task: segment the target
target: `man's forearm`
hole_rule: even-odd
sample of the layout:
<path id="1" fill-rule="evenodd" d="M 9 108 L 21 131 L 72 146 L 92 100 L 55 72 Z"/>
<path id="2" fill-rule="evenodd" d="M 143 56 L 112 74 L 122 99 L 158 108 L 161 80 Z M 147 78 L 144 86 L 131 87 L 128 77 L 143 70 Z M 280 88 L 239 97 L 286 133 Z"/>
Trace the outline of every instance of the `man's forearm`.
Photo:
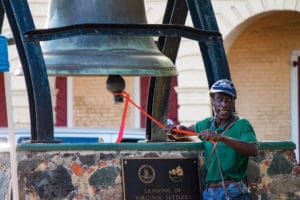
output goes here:
<path id="1" fill-rule="evenodd" d="M 247 142 L 235 139 L 230 137 L 222 136 L 218 140 L 228 145 L 243 155 L 252 156 L 257 156 L 258 152 L 258 148 L 256 143 Z"/>

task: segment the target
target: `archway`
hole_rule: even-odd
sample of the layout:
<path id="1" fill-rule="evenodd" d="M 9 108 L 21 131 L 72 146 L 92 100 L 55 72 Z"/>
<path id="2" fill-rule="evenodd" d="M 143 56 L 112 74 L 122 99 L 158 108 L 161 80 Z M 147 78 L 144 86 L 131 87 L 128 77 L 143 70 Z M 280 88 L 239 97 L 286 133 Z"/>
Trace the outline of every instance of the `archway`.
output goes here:
<path id="1" fill-rule="evenodd" d="M 290 55 L 293 50 L 299 48 L 300 44 L 300 13 L 293 11 L 272 11 L 251 18 L 242 24 L 243 29 L 234 41 L 228 51 L 228 57 L 232 78 L 236 85 L 238 90 L 238 94 L 237 109 L 239 113 L 249 119 L 253 124 L 258 137 L 261 141 L 271 140 L 280 141 L 291 140 L 291 119 L 291 113 L 300 111 L 290 109 L 290 100 L 291 96 L 290 89 Z"/>

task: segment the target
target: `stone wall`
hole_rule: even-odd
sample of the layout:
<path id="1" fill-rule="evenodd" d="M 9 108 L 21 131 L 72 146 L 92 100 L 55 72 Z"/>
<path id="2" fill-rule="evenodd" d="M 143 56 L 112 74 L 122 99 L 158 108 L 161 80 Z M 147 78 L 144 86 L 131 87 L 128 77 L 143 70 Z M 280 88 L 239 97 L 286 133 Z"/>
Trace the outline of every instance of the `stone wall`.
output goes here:
<path id="1" fill-rule="evenodd" d="M 3 200 L 9 200 L 10 194 L 10 186 L 11 186 L 10 182 L 11 178 L 10 167 L 10 160 L 9 153 L 5 151 L 0 151 L 0 183 L 1 181 L 0 188 L 0 199 Z"/>
<path id="2" fill-rule="evenodd" d="M 117 145 L 113 144 L 87 145 L 72 145 L 54 146 L 42 145 L 41 148 L 52 149 L 48 152 L 31 145 L 26 146 L 19 151 L 18 156 L 19 192 L 19 199 L 30 199 L 34 200 L 43 199 L 89 199 L 93 200 L 100 199 L 105 200 L 111 199 L 115 200 L 122 199 L 122 165 L 121 160 L 124 158 L 166 158 L 170 159 L 183 158 L 196 158 L 201 157 L 200 153 L 193 147 L 191 148 L 186 145 L 177 146 L 157 143 L 155 144 L 123 144 Z M 162 163 L 161 167 L 164 167 Z"/>
<path id="3" fill-rule="evenodd" d="M 250 187 L 251 194 L 253 199 L 258 199 L 265 200 L 272 199 L 277 200 L 281 199 L 296 200 L 300 198 L 300 166 L 296 164 L 295 156 L 292 150 L 276 148 L 273 143 L 265 143 L 261 145 L 263 149 L 259 151 L 259 155 L 250 159 L 248 170 L 248 180 Z"/>
<path id="4" fill-rule="evenodd" d="M 24 144 L 18 147 L 18 161 L 19 191 L 20 199 L 34 200 L 43 199 L 102 199 L 100 200 L 112 199 L 116 200 L 123 199 L 122 186 L 122 170 L 121 159 L 126 158 L 196 158 L 199 162 L 199 188 L 200 194 L 203 189 L 204 172 L 203 169 L 204 163 L 201 143 L 151 143 L 147 144 L 139 143 L 107 144 L 102 144 L 28 144 Z M 295 144 L 288 142 L 279 142 L 277 143 L 261 143 L 261 149 L 258 157 L 252 158 L 249 164 L 248 178 L 253 199 L 300 199 L 300 167 L 295 164 L 295 158 L 294 154 Z"/>

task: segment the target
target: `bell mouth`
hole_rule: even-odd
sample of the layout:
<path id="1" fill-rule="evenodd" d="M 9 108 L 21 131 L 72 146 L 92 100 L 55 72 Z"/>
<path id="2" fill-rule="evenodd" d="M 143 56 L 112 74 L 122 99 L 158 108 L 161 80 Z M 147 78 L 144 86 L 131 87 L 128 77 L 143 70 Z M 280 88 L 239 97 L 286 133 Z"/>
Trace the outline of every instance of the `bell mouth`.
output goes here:
<path id="1" fill-rule="evenodd" d="M 64 76 L 68 75 L 72 76 L 85 75 L 101 75 L 120 74 L 128 76 L 176 76 L 177 72 L 175 67 L 171 60 L 162 54 L 153 52 L 152 53 L 139 51 L 132 51 L 117 50 L 100 52 L 91 50 L 74 50 L 70 51 L 45 52 L 44 57 L 48 75 Z"/>

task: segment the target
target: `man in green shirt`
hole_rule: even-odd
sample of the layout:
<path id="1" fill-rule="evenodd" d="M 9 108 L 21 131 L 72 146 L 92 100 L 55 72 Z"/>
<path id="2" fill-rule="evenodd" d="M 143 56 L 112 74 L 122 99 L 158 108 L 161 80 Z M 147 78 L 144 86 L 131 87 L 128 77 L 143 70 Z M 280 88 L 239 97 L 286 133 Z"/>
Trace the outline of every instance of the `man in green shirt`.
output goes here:
<path id="1" fill-rule="evenodd" d="M 203 200 L 240 199 L 246 200 L 251 198 L 248 192 L 248 189 L 244 182 L 248 164 L 249 156 L 256 156 L 258 153 L 257 140 L 253 129 L 249 121 L 243 118 L 237 116 L 235 110 L 236 90 L 232 82 L 226 79 L 221 79 L 213 84 L 209 91 L 214 115 L 215 116 L 204 119 L 189 127 L 180 126 L 179 129 L 195 131 L 203 142 L 205 155 L 205 163 L 207 172 L 206 179 L 206 188 L 203 194 Z"/>

